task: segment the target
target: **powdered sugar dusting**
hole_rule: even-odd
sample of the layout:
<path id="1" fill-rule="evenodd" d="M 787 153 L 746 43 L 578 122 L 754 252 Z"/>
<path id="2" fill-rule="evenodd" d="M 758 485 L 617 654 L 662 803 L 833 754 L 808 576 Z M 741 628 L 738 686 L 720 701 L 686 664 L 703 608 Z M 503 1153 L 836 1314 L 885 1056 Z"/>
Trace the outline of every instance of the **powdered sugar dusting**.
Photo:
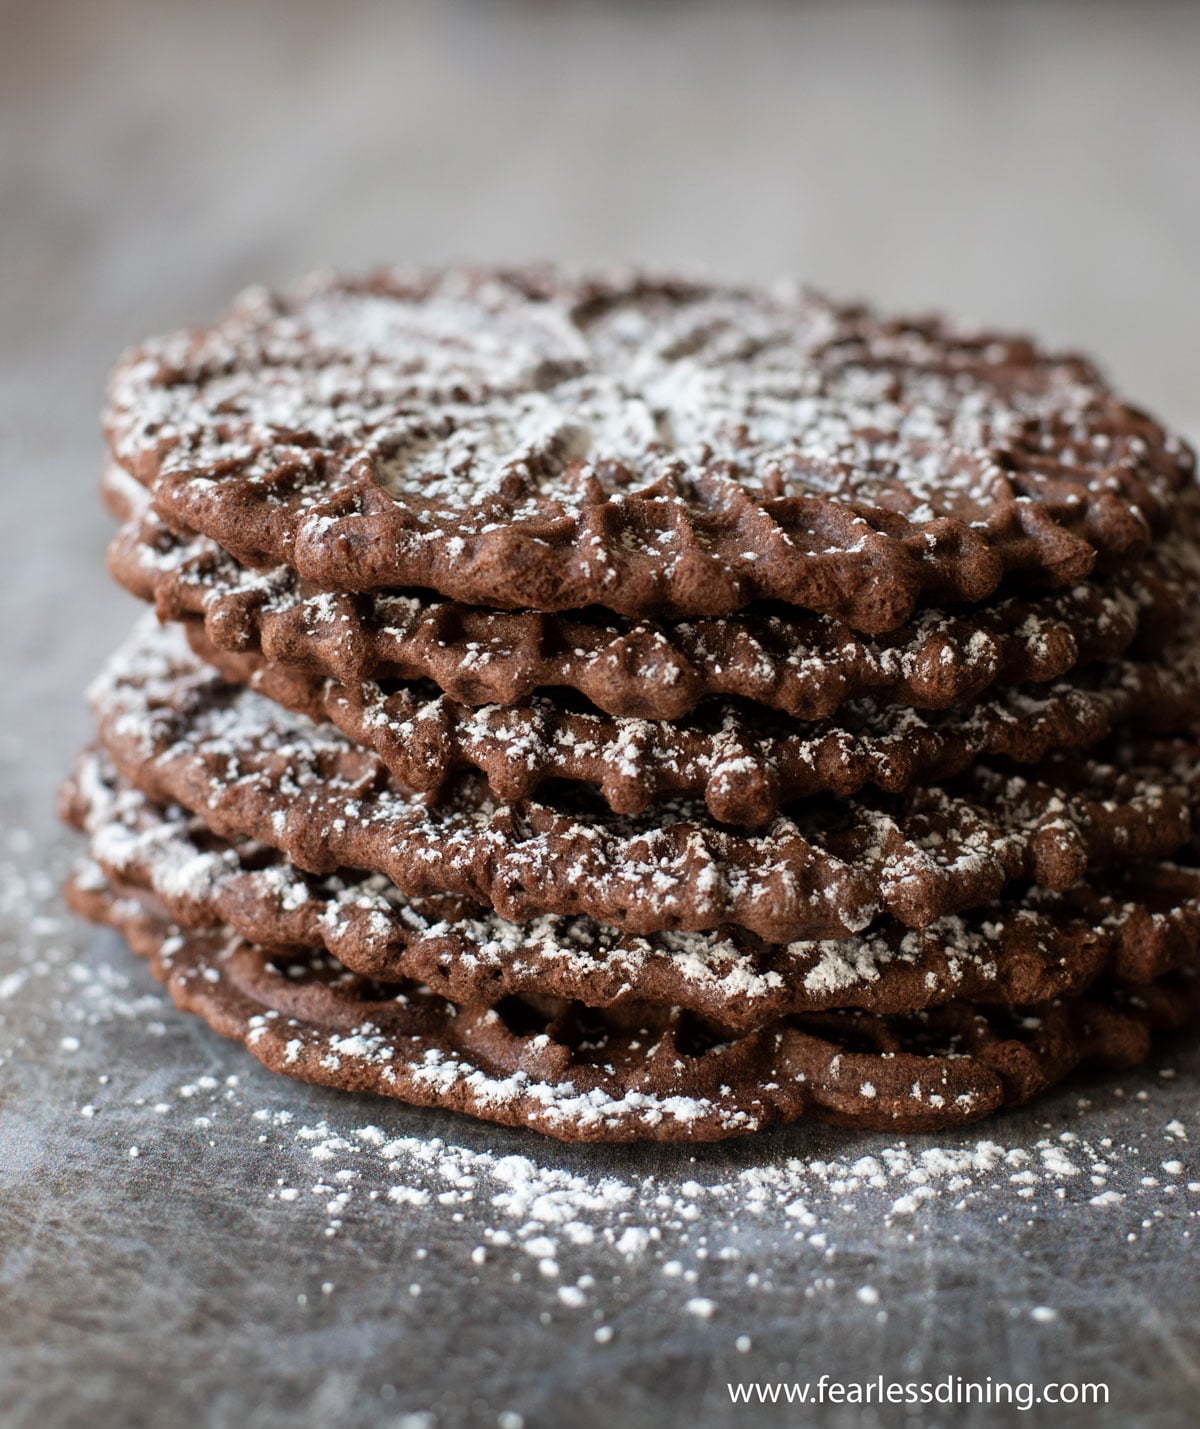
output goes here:
<path id="1" fill-rule="evenodd" d="M 980 341 L 935 325 L 882 322 L 811 293 L 790 297 L 614 277 L 610 295 L 591 300 L 586 282 L 534 291 L 517 280 L 449 272 L 434 282 L 386 292 L 320 280 L 289 302 L 249 293 L 217 329 L 150 342 L 115 380 L 117 453 L 133 463 L 147 446 L 173 445 L 163 470 L 197 470 L 235 460 L 248 475 L 263 476 L 300 448 L 287 440 L 294 433 L 353 458 L 370 457 L 382 487 L 423 517 L 476 511 L 475 529 L 486 529 L 488 497 L 505 497 L 516 521 L 545 514 L 547 501 L 577 509 L 596 501 L 595 488 L 614 496 L 732 466 L 741 485 L 771 497 L 804 494 L 881 503 L 923 522 L 940 515 L 985 514 L 1005 476 L 997 454 L 1011 446 L 1069 443 L 1073 460 L 1097 482 L 1111 476 L 1115 455 L 1100 429 L 1112 417 L 1096 374 L 1072 358 L 1036 360 L 1020 342 Z"/>
<path id="2" fill-rule="evenodd" d="M 115 371 L 106 428 L 115 458 L 154 491 L 155 504 L 178 524 L 202 531 L 251 565 L 286 562 L 322 590 L 428 587 L 474 604 L 566 610 L 602 603 L 627 615 L 721 615 L 758 598 L 787 600 L 878 633 L 907 621 L 924 589 L 976 601 L 990 594 L 1008 569 L 1044 569 L 1060 586 L 1088 576 L 1098 551 L 1139 552 L 1193 475 L 1192 454 L 1144 414 L 1120 401 L 1085 360 L 1042 352 L 1024 339 L 965 333 L 937 320 L 894 320 L 811 293 L 768 292 L 618 273 L 580 277 L 544 270 L 507 273 L 449 270 L 433 275 L 378 274 L 366 283 L 323 277 L 289 295 L 250 294 L 211 327 L 148 341 Z"/>

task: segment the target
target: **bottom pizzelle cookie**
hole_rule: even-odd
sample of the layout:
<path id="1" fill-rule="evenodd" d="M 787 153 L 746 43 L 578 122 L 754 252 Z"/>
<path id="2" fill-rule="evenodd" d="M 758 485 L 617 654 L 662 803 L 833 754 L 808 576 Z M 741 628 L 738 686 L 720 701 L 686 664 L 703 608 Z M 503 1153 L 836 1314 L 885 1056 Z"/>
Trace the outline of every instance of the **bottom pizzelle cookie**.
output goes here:
<path id="1" fill-rule="evenodd" d="M 1002 1107 L 1026 1102 L 1085 1063 L 1122 1069 L 1147 1057 L 1156 1034 L 1177 1029 L 1200 1012 L 1200 982 L 1180 975 L 1134 990 L 1115 984 L 1017 1016 L 957 1003 L 907 1017 L 839 1012 L 780 1019 L 749 1033 L 729 1034 L 709 1020 L 672 1008 L 644 1004 L 603 1013 L 566 1001 L 529 994 L 458 1007 L 415 982 L 381 984 L 362 978 L 316 950 L 258 947 L 225 928 L 186 929 L 174 924 L 152 895 L 113 883 L 91 862 L 83 864 L 68 887 L 68 900 L 83 915 L 121 930 L 181 1008 L 198 1014 L 217 1031 L 243 1043 L 267 1067 L 309 1082 L 387 1095 L 417 1105 L 451 1109 L 501 1124 L 533 1128 L 566 1141 L 710 1141 L 805 1117 L 866 1129 L 922 1131 L 971 1122 Z"/>

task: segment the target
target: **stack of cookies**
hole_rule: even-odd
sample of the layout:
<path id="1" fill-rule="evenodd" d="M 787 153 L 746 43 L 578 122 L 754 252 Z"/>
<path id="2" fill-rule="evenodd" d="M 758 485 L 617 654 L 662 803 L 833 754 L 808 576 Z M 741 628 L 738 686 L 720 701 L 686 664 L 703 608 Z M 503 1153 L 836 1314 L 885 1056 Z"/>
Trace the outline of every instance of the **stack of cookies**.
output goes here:
<path id="1" fill-rule="evenodd" d="M 1149 417 L 1119 399 L 1085 360 L 932 319 L 898 320 L 805 291 L 747 289 L 622 272 L 580 275 L 537 269 L 315 278 L 284 297 L 252 290 L 214 325 L 149 342 L 125 357 L 112 380 L 104 496 L 122 524 L 110 552 L 116 580 L 154 606 L 92 687 L 97 733 L 63 794 L 64 813 L 90 840 L 69 895 L 80 912 L 121 929 L 177 1000 L 282 1073 L 584 1140 L 713 1139 L 808 1115 L 843 1124 L 914 1130 L 964 1122 L 1030 1098 L 1083 1063 L 1125 1067 L 1200 1009 L 1193 969 L 1200 959 L 1198 534 L 1193 454 Z"/>

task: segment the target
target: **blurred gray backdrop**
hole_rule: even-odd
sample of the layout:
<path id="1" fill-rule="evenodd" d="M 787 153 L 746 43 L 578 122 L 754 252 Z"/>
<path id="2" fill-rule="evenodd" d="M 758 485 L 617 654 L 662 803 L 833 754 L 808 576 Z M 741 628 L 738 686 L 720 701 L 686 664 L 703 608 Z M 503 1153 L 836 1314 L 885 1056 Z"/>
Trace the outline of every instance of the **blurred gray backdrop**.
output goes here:
<path id="1" fill-rule="evenodd" d="M 316 263 L 363 265 L 387 259 L 558 256 L 700 262 L 742 277 L 792 271 L 837 290 L 906 305 L 938 305 L 1095 349 L 1126 386 L 1176 422 L 1200 416 L 1200 6 L 1144 3 L 645 4 L 428 0 L 157 3 L 150 0 L 32 0 L 3 7 L 0 206 L 5 382 L 55 388 L 63 422 L 91 421 L 105 364 L 120 345 L 152 329 L 208 314 L 246 280 L 278 280 Z"/>

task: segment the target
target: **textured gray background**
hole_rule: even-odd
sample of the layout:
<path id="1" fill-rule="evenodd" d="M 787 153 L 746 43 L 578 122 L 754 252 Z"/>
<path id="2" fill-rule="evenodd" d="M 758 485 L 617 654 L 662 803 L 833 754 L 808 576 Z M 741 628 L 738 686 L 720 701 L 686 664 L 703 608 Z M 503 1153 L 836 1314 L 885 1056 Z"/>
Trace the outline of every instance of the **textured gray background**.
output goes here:
<path id="1" fill-rule="evenodd" d="M 1025 5 L 123 4 L 7 3 L 0 11 L 0 581 L 0 811 L 4 844 L 0 878 L 0 1421 L 7 1425 L 390 1425 L 425 1410 L 440 1424 L 495 1424 L 506 1409 L 534 1424 L 801 1423 L 799 1415 L 729 1409 L 725 1378 L 815 1373 L 1110 1378 L 1109 1413 L 1030 1413 L 1023 1422 L 1192 1424 L 1200 1378 L 1199 1294 L 1187 1199 L 1159 1200 L 1136 1184 L 1169 1154 L 1196 1165 L 1162 1130 L 1196 1101 L 1189 1058 L 1088 1090 L 994 1129 L 1007 1147 L 1064 1126 L 1124 1148 L 1109 1183 L 1129 1196 L 1119 1212 L 1098 1215 L 1077 1192 L 1030 1224 L 1005 1189 L 958 1212 L 946 1196 L 913 1233 L 862 1203 L 816 1205 L 840 1254 L 835 1283 L 807 1295 L 823 1272 L 777 1216 L 749 1235 L 733 1213 L 714 1213 L 696 1234 L 741 1249 L 742 1261 L 707 1265 L 701 1287 L 719 1306 L 708 1322 L 681 1312 L 683 1296 L 650 1255 L 623 1270 L 597 1257 L 595 1306 L 617 1333 L 597 1346 L 590 1311 L 571 1317 L 536 1283 L 469 1262 L 483 1212 L 381 1212 L 361 1194 L 335 1237 L 308 1195 L 283 1212 L 269 1191 L 299 1153 L 289 1138 L 260 1143 L 253 1107 L 291 1110 L 299 1120 L 438 1132 L 463 1146 L 514 1148 L 548 1166 L 721 1181 L 739 1166 L 852 1149 L 849 1139 L 804 1130 L 698 1154 L 580 1152 L 273 1082 L 246 1057 L 156 1004 L 149 980 L 112 941 L 63 923 L 31 878 L 60 871 L 63 845 L 49 815 L 52 785 L 86 731 L 79 690 L 131 612 L 102 574 L 106 526 L 93 497 L 101 378 L 115 351 L 144 332 L 209 313 L 245 280 L 278 280 L 318 262 L 556 255 L 698 261 L 745 276 L 793 271 L 835 288 L 1022 326 L 1099 351 L 1128 390 L 1195 434 L 1200 255 L 1200 7 L 1178 5 Z M 217 1134 L 181 1113 L 180 1085 L 203 1074 L 243 1077 Z M 929 1417 L 828 1411 L 807 1423 L 934 1423 Z M 429 1247 L 419 1299 L 409 1296 L 414 1246 Z M 853 1293 L 865 1282 L 879 1289 L 887 1321 Z M 774 1274 L 770 1294 L 746 1286 L 751 1266 Z M 957 1410 L 938 1423 L 1004 1422 Z M 1062 1310 L 1052 1323 L 1029 1318 L 1043 1304 Z M 107 966 L 118 982 L 90 1003 Z"/>

